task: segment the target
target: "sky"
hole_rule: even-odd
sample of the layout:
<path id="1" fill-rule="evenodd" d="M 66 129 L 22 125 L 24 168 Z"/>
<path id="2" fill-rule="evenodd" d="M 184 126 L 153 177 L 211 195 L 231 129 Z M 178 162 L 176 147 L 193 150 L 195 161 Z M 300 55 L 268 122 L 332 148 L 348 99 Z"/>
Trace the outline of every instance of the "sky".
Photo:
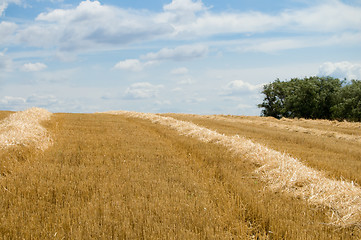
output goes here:
<path id="1" fill-rule="evenodd" d="M 263 99 L 262 86 L 277 79 L 285 80 L 315 76 L 330 76 L 349 80 L 361 78 L 361 0 L 173 0 L 101 0 L 97 1 L 43 0 L 0 0 L 0 109 L 18 111 L 33 107 L 41 107 L 53 112 L 97 112 L 113 110 L 126 110 L 143 112 L 213 114 L 259 115 L 261 110 L 257 106 Z"/>

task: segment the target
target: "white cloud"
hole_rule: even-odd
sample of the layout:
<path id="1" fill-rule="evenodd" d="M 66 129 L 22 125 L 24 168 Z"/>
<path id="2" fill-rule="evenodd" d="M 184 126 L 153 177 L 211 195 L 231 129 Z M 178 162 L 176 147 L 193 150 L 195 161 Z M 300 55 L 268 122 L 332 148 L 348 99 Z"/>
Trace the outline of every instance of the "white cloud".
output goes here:
<path id="1" fill-rule="evenodd" d="M 40 13 L 33 24 L 17 32 L 17 38 L 20 43 L 38 47 L 56 47 L 61 50 L 72 51 L 86 49 L 95 49 L 110 46 L 121 46 L 129 43 L 157 38 L 172 31 L 172 27 L 167 23 L 154 23 L 152 13 L 143 11 L 127 10 L 111 6 L 103 5 L 98 1 L 82 1 L 76 8 L 70 9 L 56 9 L 46 13 Z"/>
<path id="2" fill-rule="evenodd" d="M 188 68 L 184 67 L 180 67 L 182 68 L 178 68 L 171 70 L 170 74 L 171 73 L 173 75 L 184 75 L 188 73 L 189 72 Z"/>
<path id="3" fill-rule="evenodd" d="M 175 38 L 183 37 L 186 38 L 192 38 L 232 33 L 245 34 L 251 34 L 275 31 L 301 33 L 299 32 L 326 33 L 334 33 L 342 31 L 361 31 L 361 8 L 356 6 L 351 6 L 336 0 L 337 1 L 329 1 L 315 2 L 312 6 L 301 9 L 287 9 L 276 14 L 269 14 L 255 11 L 241 12 L 225 12 L 215 13 L 210 11 L 206 11 L 198 16 L 194 17 L 191 21 L 176 21 L 172 22 L 175 30 L 174 35 Z M 174 20 L 171 17 L 164 17 L 164 21 Z"/>
<path id="4" fill-rule="evenodd" d="M 136 59 L 126 59 L 126 60 L 118 62 L 113 68 L 113 69 L 122 70 L 127 70 L 136 72 L 141 71 L 146 67 L 153 65 L 157 63 L 156 61 L 152 61 L 142 62 L 140 60 Z"/>
<path id="5" fill-rule="evenodd" d="M 335 62 L 337 63 L 330 62 L 326 62 L 322 64 L 319 68 L 319 74 L 317 75 L 324 76 L 330 76 L 343 79 L 343 78 L 347 78 L 348 80 L 355 79 L 361 80 L 361 64 L 357 63 L 353 63 L 345 61 L 343 62 Z"/>
<path id="6" fill-rule="evenodd" d="M 137 71 L 141 71 L 143 68 L 143 64 L 137 59 L 126 59 L 128 60 L 121 61 L 117 63 L 114 67 L 114 69 L 125 70 Z"/>
<path id="7" fill-rule="evenodd" d="M 293 38 L 284 38 L 262 39 L 254 39 L 251 41 L 246 41 L 240 42 L 236 48 L 231 50 L 235 50 L 243 52 L 264 52 L 268 53 L 272 52 L 276 52 L 284 50 L 294 49 L 314 46 L 325 44 L 325 41 L 315 41 L 315 39 L 303 38 L 295 37 Z"/>
<path id="8" fill-rule="evenodd" d="M 188 11 L 195 12 L 199 11 L 204 10 L 206 9 L 201 0 L 196 0 L 198 1 L 194 2 L 191 0 L 171 0 L 173 1 L 169 4 L 164 5 L 163 8 L 166 11 Z"/>
<path id="9" fill-rule="evenodd" d="M 2 52 L 0 52 L 0 72 L 3 71 L 7 72 L 11 72 L 13 68 L 13 64 L 12 59 L 11 59 L 7 56 L 6 56 L 5 52 L 6 54 L 7 49 L 6 49 Z"/>
<path id="10" fill-rule="evenodd" d="M 0 23 L 0 36 L 1 36 L 0 40 L 0 44 L 3 43 L 9 42 L 9 41 L 11 38 L 17 27 L 17 25 L 15 23 L 3 21 L 1 22 Z"/>
<path id="11" fill-rule="evenodd" d="M 203 57 L 208 53 L 208 47 L 203 45 L 182 45 L 184 46 L 179 46 L 173 49 L 168 48 L 164 48 L 159 51 L 155 53 L 150 53 L 140 56 L 141 60 L 137 59 L 129 59 L 122 61 L 118 62 L 113 68 L 114 69 L 136 71 L 142 71 L 145 67 L 153 65 L 158 63 L 162 61 L 170 60 L 175 61 L 184 61 L 191 60 Z M 188 72 L 188 69 L 184 68 L 180 68 L 172 71 L 172 74 L 186 74 L 183 72 Z"/>
<path id="12" fill-rule="evenodd" d="M 15 40 L 19 44 L 24 44 L 29 46 L 33 46 L 41 48 L 48 48 L 54 46 L 64 48 L 63 45 L 66 44 L 74 38 L 69 36 L 67 40 L 65 36 L 63 42 L 59 41 L 62 37 L 62 31 L 64 31 L 62 26 L 54 24 L 35 24 L 27 27 L 18 31 L 15 36 Z M 73 42 L 73 44 L 79 45 L 80 43 Z"/>
<path id="13" fill-rule="evenodd" d="M 207 55 L 208 51 L 208 47 L 204 45 L 182 45 L 184 46 L 179 46 L 173 49 L 168 48 L 164 48 L 159 51 L 155 53 L 149 53 L 143 56 L 141 56 L 142 59 L 149 60 L 161 61 L 165 60 L 182 61 L 192 60 L 194 59 L 203 57 Z"/>
<path id="14" fill-rule="evenodd" d="M 354 39 L 361 30 L 361 7 L 348 5 L 338 0 L 330 1 L 317 1 L 309 6 L 302 9 L 288 9 L 274 14 L 252 11 L 237 12 L 233 11 L 212 12 L 210 8 L 205 7 L 201 0 L 174 0 L 164 6 L 161 12 L 142 11 L 125 9 L 107 5 L 103 5 L 98 1 L 87 1 L 80 2 L 78 6 L 74 8 L 53 10 L 39 14 L 35 22 L 16 28 L 16 25 L 2 22 L 0 26 L 0 34 L 7 37 L 0 40 L 17 44 L 46 48 L 53 47 L 61 51 L 75 52 L 81 50 L 93 50 L 123 46 L 131 43 L 148 41 L 153 39 L 172 40 L 183 40 L 227 34 L 251 34 L 273 32 L 309 33 L 338 34 L 354 33 L 348 35 L 348 41 L 358 42 L 359 38 Z M 250 49 L 268 49 L 273 48 L 283 49 L 302 48 L 316 45 L 305 39 L 277 39 L 269 43 L 263 42 L 261 46 L 251 45 L 247 47 Z M 157 53 L 151 53 L 144 58 L 182 60 L 193 53 L 187 53 L 187 49 L 170 49 L 166 48 Z M 320 40 L 330 39 L 327 41 L 318 41 L 316 46 L 339 44 L 341 39 L 331 39 L 335 36 L 329 35 Z M 207 49 L 198 48 L 200 56 L 204 55 Z M 185 55 L 174 53 L 178 50 L 186 50 Z M 2 7 L 5 8 L 10 1 L 3 1 Z M 20 3 L 20 0 L 10 2 Z M 222 43 L 227 46 L 227 40 Z"/>
<path id="15" fill-rule="evenodd" d="M 208 12 L 207 13 L 199 17 L 194 21 L 190 23 L 182 25 L 182 24 L 175 26 L 176 31 L 179 36 L 195 37 L 215 35 L 231 33 L 253 33 L 264 32 L 268 30 L 272 30 L 281 24 L 281 23 L 276 17 L 257 12 L 243 13 L 226 13 L 228 12 L 213 14 L 215 13 Z"/>
<path id="16" fill-rule="evenodd" d="M 193 22 L 197 19 L 197 15 L 199 12 L 203 12 L 207 10 L 207 9 L 203 4 L 201 0 L 194 1 L 190 0 L 174 0 L 169 4 L 164 5 L 163 8 L 164 12 L 157 14 L 154 18 L 156 22 L 161 23 L 170 23 L 174 27 L 185 24 L 189 24 Z M 176 34 L 177 30 L 176 32 L 173 34 Z"/>
<path id="17" fill-rule="evenodd" d="M 336 0 L 334 1 L 325 1 L 320 4 L 305 9 L 289 11 L 285 11 L 279 16 L 285 23 L 288 28 L 297 30 L 306 31 L 329 32 L 336 32 L 344 30 L 361 30 L 361 8 L 356 6 L 351 6 Z"/>
<path id="18" fill-rule="evenodd" d="M 47 68 L 47 67 L 44 63 L 40 63 L 38 62 L 36 63 L 27 63 L 23 65 L 21 69 L 23 70 L 21 71 L 30 72 L 34 72 L 41 71 Z"/>
<path id="19" fill-rule="evenodd" d="M 328 35 L 314 36 L 281 37 L 265 38 L 254 38 L 250 40 L 242 40 L 228 41 L 227 44 L 230 51 L 251 52 L 262 52 L 271 53 L 285 50 L 305 48 L 316 47 L 339 46 L 345 46 L 358 45 L 361 40 L 361 32 L 359 33 L 344 33 Z"/>
<path id="20" fill-rule="evenodd" d="M 254 85 L 250 83 L 240 80 L 235 80 L 230 82 L 225 86 L 224 86 L 222 90 L 221 95 L 228 96 L 233 96 L 238 95 L 240 96 L 245 95 L 249 95 L 258 94 L 258 93 L 262 86 L 261 84 L 259 85 Z"/>
<path id="21" fill-rule="evenodd" d="M 138 82 L 140 83 L 135 83 L 126 89 L 124 97 L 126 99 L 134 100 L 139 99 L 143 99 L 154 98 L 158 95 L 159 91 L 159 90 L 163 88 L 163 85 L 154 85 L 148 82 Z"/>

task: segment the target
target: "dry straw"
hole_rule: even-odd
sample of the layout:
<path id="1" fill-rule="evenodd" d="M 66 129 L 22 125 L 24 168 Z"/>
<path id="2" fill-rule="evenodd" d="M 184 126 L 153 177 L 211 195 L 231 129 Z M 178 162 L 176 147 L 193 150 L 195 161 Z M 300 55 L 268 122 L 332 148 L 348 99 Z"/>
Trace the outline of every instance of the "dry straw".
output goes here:
<path id="1" fill-rule="evenodd" d="M 255 119 L 237 118 L 237 119 L 225 117 L 221 115 L 204 115 L 198 117 L 209 119 L 220 120 L 224 121 L 254 124 L 266 126 L 273 128 L 283 129 L 292 132 L 296 132 L 308 134 L 317 136 L 330 137 L 334 138 L 348 141 L 352 141 L 361 143 L 361 137 L 356 135 L 346 134 L 333 131 L 326 130 L 322 130 L 311 128 L 307 128 L 295 125 L 299 122 L 309 122 L 313 123 L 318 122 L 324 125 L 330 125 L 339 126 L 357 129 L 359 125 L 358 123 L 339 122 L 335 121 L 321 120 L 310 120 L 302 119 L 296 120 L 292 119 L 286 119 L 284 118 L 280 120 L 280 123 L 272 122 L 267 118 L 253 118 Z M 293 124 L 291 125 L 283 124 L 282 122 L 289 122 Z"/>
<path id="2" fill-rule="evenodd" d="M 40 124 L 42 121 L 49 120 L 52 114 L 48 111 L 44 109 L 38 108 L 31 108 L 25 111 L 15 113 L 0 122 L 0 148 L 4 149 L 13 146 L 17 145 L 26 146 L 33 146 L 41 150 L 45 150 L 50 144 L 51 146 L 52 141 L 46 129 Z"/>
<path id="3" fill-rule="evenodd" d="M 320 119 L 317 120 L 300 118 L 301 119 L 294 119 L 282 118 L 281 121 L 295 121 L 307 123 L 316 123 L 324 125 L 335 126 L 348 129 L 361 129 L 361 123 L 359 122 L 349 122 L 345 120 L 343 121 Z"/>
<path id="4" fill-rule="evenodd" d="M 327 178 L 321 172 L 306 166 L 296 159 L 288 155 L 268 148 L 262 145 L 245 138 L 238 136 L 227 136 L 189 122 L 179 120 L 169 117 L 164 117 L 154 114 L 120 111 L 112 111 L 106 113 L 115 114 L 124 114 L 128 116 L 150 120 L 155 123 L 167 126 L 178 131 L 180 134 L 193 137 L 205 142 L 210 142 L 222 145 L 226 147 L 231 151 L 248 159 L 260 165 L 257 171 L 268 183 L 269 188 L 274 191 L 286 192 L 298 197 L 306 200 L 313 205 L 329 209 L 331 222 L 336 225 L 344 227 L 351 226 L 361 226 L 361 188 L 357 186 L 352 182 L 335 180 Z"/>

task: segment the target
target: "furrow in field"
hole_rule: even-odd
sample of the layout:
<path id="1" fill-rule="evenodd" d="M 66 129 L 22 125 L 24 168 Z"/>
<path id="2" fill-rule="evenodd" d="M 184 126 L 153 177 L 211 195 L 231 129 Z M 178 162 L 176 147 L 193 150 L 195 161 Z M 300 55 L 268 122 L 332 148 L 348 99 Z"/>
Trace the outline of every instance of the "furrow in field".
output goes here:
<path id="1" fill-rule="evenodd" d="M 332 223 L 340 226 L 361 225 L 361 189 L 352 182 L 333 180 L 326 177 L 320 172 L 311 168 L 306 166 L 296 159 L 286 154 L 271 149 L 245 138 L 238 136 L 227 136 L 211 130 L 186 121 L 177 120 L 171 117 L 164 117 L 154 114 L 120 111 L 112 111 L 106 113 L 115 114 L 123 114 L 132 117 L 146 119 L 159 124 L 167 126 L 178 131 L 180 134 L 196 138 L 204 142 L 210 142 L 226 146 L 229 150 L 250 160 L 260 165 L 257 171 L 269 184 L 269 188 L 276 192 L 280 191 L 290 193 L 297 197 L 307 200 L 310 204 L 325 207 L 331 210 L 330 218 Z"/>
<path id="2" fill-rule="evenodd" d="M 41 124 L 42 120 L 43 121 L 49 120 L 52 114 L 48 111 L 44 109 L 38 108 L 32 108 L 25 111 L 15 113 L 4 119 L 0 123 L 0 148 L 5 149 L 14 146 L 18 145 L 25 146 L 33 146 L 38 149 L 44 150 L 50 146 L 52 141 L 47 131 Z"/>

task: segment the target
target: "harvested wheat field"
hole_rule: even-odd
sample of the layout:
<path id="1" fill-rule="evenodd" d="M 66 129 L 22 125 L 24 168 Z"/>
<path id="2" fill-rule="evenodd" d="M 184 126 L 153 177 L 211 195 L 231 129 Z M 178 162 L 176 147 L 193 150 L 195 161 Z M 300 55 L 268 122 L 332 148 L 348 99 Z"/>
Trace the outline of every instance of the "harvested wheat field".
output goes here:
<path id="1" fill-rule="evenodd" d="M 277 120 L 269 118 L 230 116 L 208 116 L 177 114 L 148 114 L 119 111 L 91 114 L 50 113 L 43 109 L 34 108 L 23 112 L 0 112 L 0 132 L 1 136 L 0 161 L 0 239 L 361 239 L 361 143 L 358 139 L 361 135 L 359 124 L 303 120 Z"/>

